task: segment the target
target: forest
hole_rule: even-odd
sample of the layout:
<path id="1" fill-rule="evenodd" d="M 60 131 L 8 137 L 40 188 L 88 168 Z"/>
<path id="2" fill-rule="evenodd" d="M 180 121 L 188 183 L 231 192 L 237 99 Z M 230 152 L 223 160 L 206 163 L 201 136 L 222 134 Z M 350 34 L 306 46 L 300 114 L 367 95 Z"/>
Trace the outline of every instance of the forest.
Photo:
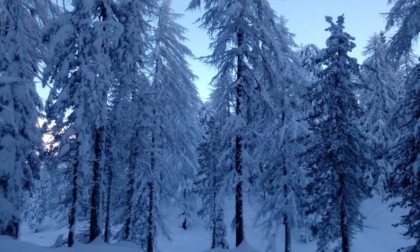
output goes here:
<path id="1" fill-rule="evenodd" d="M 244 222 L 250 218 L 245 205 L 250 202 L 256 212 L 255 225 L 266 236 L 281 240 L 282 248 L 274 248 L 271 242 L 265 251 L 292 251 L 294 240 L 315 241 L 315 251 L 353 251 L 353 238 L 366 227 L 360 205 L 374 196 L 389 204 L 389 210 L 405 209 L 395 226 L 403 228 L 401 235 L 411 243 L 397 251 L 420 252 L 420 63 L 414 49 L 420 30 L 420 0 L 389 0 L 390 8 L 383 30 L 372 35 L 365 46 L 365 60 L 360 63 L 348 55 L 356 46 L 354 37 L 345 30 L 345 15 L 324 18 L 328 35 L 324 49 L 312 44 L 297 46 L 284 18 L 276 14 L 267 0 L 190 0 L 186 14 L 199 11 L 201 15 L 196 24 L 209 33 L 211 53 L 199 59 L 216 70 L 209 100 L 204 102 L 199 97 L 195 83 L 197 77 L 191 70 L 188 59 L 194 56 L 186 44 L 186 29 L 177 22 L 180 15 L 172 11 L 170 0 L 73 0 L 68 5 L 50 0 L 0 0 L 0 235 L 19 241 L 24 222 L 35 234 L 46 221 L 66 226 L 66 235 L 57 239 L 55 246 L 72 248 L 76 244 L 129 242 L 148 252 L 160 251 L 157 240 L 163 237 L 170 239 L 174 223 L 166 219 L 167 208 L 176 212 L 176 225 L 186 231 L 199 222 L 207 232 L 207 248 L 216 251 L 242 246 L 247 239 Z M 46 100 L 42 100 L 37 90 L 38 84 L 50 91 Z M 232 202 L 233 219 L 226 220 L 226 202 Z M 226 239 L 231 226 L 235 239 L 233 244 Z"/>

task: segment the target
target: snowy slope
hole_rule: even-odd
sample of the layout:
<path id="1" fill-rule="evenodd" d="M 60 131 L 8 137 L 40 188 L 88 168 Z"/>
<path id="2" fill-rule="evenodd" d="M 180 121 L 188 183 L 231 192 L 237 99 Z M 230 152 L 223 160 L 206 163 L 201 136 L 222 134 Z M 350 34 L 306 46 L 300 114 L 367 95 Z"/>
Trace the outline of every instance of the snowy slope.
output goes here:
<path id="1" fill-rule="evenodd" d="M 353 250 L 362 252 L 365 251 L 395 251 L 399 248 L 415 244 L 414 240 L 406 240 L 402 235 L 405 230 L 401 227 L 394 228 L 392 225 L 398 223 L 400 216 L 404 215 L 407 211 L 398 208 L 391 212 L 387 203 L 382 202 L 380 197 L 375 197 L 366 201 L 362 205 L 362 211 L 367 218 L 364 223 L 365 227 L 363 232 L 356 234 Z"/>
<path id="2" fill-rule="evenodd" d="M 366 218 L 364 230 L 356 234 L 352 245 L 352 251 L 363 252 L 372 252 L 376 251 L 387 252 L 395 252 L 398 248 L 407 246 L 415 242 L 405 239 L 401 234 L 404 228 L 400 227 L 395 228 L 391 225 L 399 222 L 399 217 L 406 212 L 401 209 L 396 209 L 391 213 L 387 202 L 383 202 L 379 196 L 375 196 L 374 198 L 367 200 L 362 204 L 361 209 Z M 178 226 L 172 229 L 173 233 L 173 242 L 163 241 L 158 245 L 163 252 L 179 251 L 192 252 L 206 251 L 210 245 L 210 234 L 201 228 L 201 223 L 195 223 L 190 230 L 184 231 Z M 254 222 L 256 214 L 256 208 L 249 204 L 245 204 L 245 226 L 246 230 L 245 235 L 247 241 L 250 247 L 258 249 L 261 252 L 265 252 L 268 244 L 268 239 L 260 229 L 254 226 Z M 308 243 L 303 243 L 293 238 L 292 251 L 301 252 L 312 252 L 316 251 L 316 241 Z M 227 225 L 229 228 L 234 215 L 234 206 L 232 200 L 226 204 L 225 209 L 231 209 L 225 213 Z M 284 244 L 283 242 L 284 234 L 283 230 L 279 230 L 276 247 L 278 252 L 284 251 Z M 233 230 L 228 228 L 229 232 L 227 238 L 230 247 L 234 249 L 235 239 Z M 169 216 L 169 222 L 174 223 L 175 216 Z M 242 252 L 255 251 L 246 249 L 237 252 Z"/>
<path id="3" fill-rule="evenodd" d="M 362 204 L 362 211 L 366 217 L 364 230 L 356 235 L 353 241 L 353 251 L 362 252 L 370 252 L 374 251 L 389 252 L 395 252 L 398 248 L 409 245 L 415 242 L 403 238 L 401 234 L 404 230 L 400 227 L 396 228 L 392 227 L 392 224 L 397 223 L 400 215 L 405 212 L 401 209 L 397 209 L 392 212 L 388 209 L 388 204 L 381 201 L 380 197 L 375 197 L 368 200 Z M 196 252 L 209 251 L 210 241 L 210 234 L 202 228 L 202 220 L 196 219 L 192 226 L 187 230 L 183 230 L 180 226 L 180 221 L 178 217 L 179 210 L 172 208 L 168 208 L 166 216 L 168 225 L 171 229 L 172 233 L 172 241 L 159 239 L 158 244 L 158 249 L 162 252 Z M 22 241 L 15 241 L 7 237 L 0 237 L 0 252 L 43 252 L 68 251 L 68 248 L 60 248 L 56 249 L 46 248 L 52 246 L 57 236 L 66 233 L 66 227 L 59 228 L 49 225 L 45 225 L 41 232 L 37 233 L 28 232 L 25 226 L 21 236 Z M 229 229 L 227 240 L 233 252 L 265 252 L 268 242 L 263 232 L 254 226 L 254 221 L 256 213 L 256 207 L 248 203 L 245 209 L 246 244 L 238 248 L 234 248 L 234 243 L 235 239 L 233 230 Z M 107 245 L 101 242 L 95 242 L 87 245 L 77 244 L 72 251 L 77 252 L 126 252 L 141 251 L 138 247 L 132 244 L 126 243 L 119 243 L 111 245 Z M 316 241 L 309 243 L 303 243 L 294 239 L 292 247 L 292 251 L 303 252 L 312 252 L 316 251 Z M 226 205 L 226 209 L 231 209 L 226 212 L 226 224 L 230 227 L 234 212 L 232 199 Z M 278 252 L 283 251 L 283 246 L 282 239 L 284 234 L 281 229 L 276 237 L 277 242 L 276 247 Z M 221 252 L 221 250 L 212 250 L 215 252 Z"/>
<path id="4" fill-rule="evenodd" d="M 3 252 L 50 252 L 69 251 L 69 248 L 64 247 L 62 248 L 54 248 L 54 249 L 42 246 L 37 245 L 23 241 L 16 241 L 8 237 L 4 236 L 0 236 L 0 251 Z M 125 243 L 119 243 L 111 245 L 105 244 L 102 242 L 94 242 L 91 244 L 86 245 L 84 244 L 75 244 L 71 251 L 76 252 L 130 252 L 138 252 L 139 248 L 133 244 Z"/>

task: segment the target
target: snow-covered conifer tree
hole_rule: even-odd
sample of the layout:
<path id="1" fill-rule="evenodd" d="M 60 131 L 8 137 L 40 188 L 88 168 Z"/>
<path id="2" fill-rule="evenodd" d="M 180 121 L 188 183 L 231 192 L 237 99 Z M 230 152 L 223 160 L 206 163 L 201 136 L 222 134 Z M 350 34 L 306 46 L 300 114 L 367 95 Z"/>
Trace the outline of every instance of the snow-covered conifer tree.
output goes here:
<path id="1" fill-rule="evenodd" d="M 350 251 L 352 236 L 356 229 L 362 227 L 363 217 L 359 209 L 361 201 L 370 195 L 363 176 L 372 164 L 365 156 L 369 151 L 362 133 L 355 122 L 362 113 L 354 93 L 356 86 L 352 81 L 352 74 L 358 74 L 358 65 L 355 59 L 347 55 L 355 46 L 350 35 L 344 31 L 344 16 L 339 16 L 335 24 L 330 16 L 325 19 L 331 25 L 327 30 L 332 34 L 327 40 L 327 48 L 320 51 L 318 61 L 325 66 L 319 74 L 319 80 L 309 87 L 306 96 L 313 106 L 307 120 L 309 124 L 309 135 L 305 138 L 304 143 L 306 148 L 303 154 L 307 168 L 307 174 L 309 181 L 307 186 L 308 194 L 312 196 L 309 205 L 309 211 L 319 216 L 318 230 L 319 234 L 318 251 L 328 251 L 331 244 L 338 240 L 341 251 L 346 252 Z"/>
<path id="2" fill-rule="evenodd" d="M 117 22 L 112 21 L 114 17 L 110 5 L 112 1 L 91 1 L 73 0 L 73 9 L 61 15 L 51 24 L 44 35 L 44 39 L 49 48 L 49 54 L 47 58 L 43 81 L 45 85 L 49 83 L 53 85 L 46 105 L 48 119 L 55 122 L 54 133 L 58 135 L 59 131 L 64 131 L 61 136 L 59 156 L 67 155 L 71 156 L 72 182 L 72 200 L 69 221 L 69 230 L 68 243 L 71 247 L 74 242 L 76 210 L 77 203 L 89 200 L 89 241 L 93 241 L 101 232 L 100 194 L 101 176 L 104 170 L 104 159 L 105 128 L 107 120 L 107 104 L 108 92 L 112 82 L 110 52 L 117 44 L 122 28 Z M 77 197 L 82 193 L 87 197 L 83 200 Z M 80 192 L 88 188 L 88 191 Z"/>
<path id="3" fill-rule="evenodd" d="M 151 85 L 147 90 L 150 104 L 146 104 L 148 111 L 147 119 L 143 122 L 143 126 L 146 130 L 144 137 L 146 143 L 144 151 L 150 157 L 144 160 L 143 176 L 146 183 L 147 199 L 146 203 L 147 209 L 145 213 L 147 218 L 146 239 L 146 250 L 150 252 L 154 251 L 156 237 L 159 229 L 163 235 L 168 235 L 161 213 L 161 203 L 167 193 L 176 187 L 180 193 L 179 200 L 187 188 L 188 180 L 192 182 L 197 166 L 196 150 L 199 138 L 197 110 L 201 104 L 193 81 L 195 77 L 192 73 L 185 58 L 192 56 L 191 51 L 183 44 L 185 28 L 176 23 L 178 15 L 171 12 L 170 1 L 164 0 L 157 13 L 156 22 L 152 38 L 153 42 L 150 59 Z M 174 174 L 180 174 L 177 179 L 172 178 Z"/>
<path id="4" fill-rule="evenodd" d="M 397 94 L 398 90 L 399 82 L 397 74 L 398 70 L 396 66 L 386 59 L 386 43 L 384 33 L 374 34 L 370 39 L 364 53 L 368 57 L 363 64 L 363 69 L 361 72 L 363 80 L 369 89 L 363 91 L 360 96 L 360 101 L 365 112 L 363 119 L 363 131 L 367 136 L 368 142 L 375 151 L 374 160 L 378 163 L 377 169 L 373 170 L 369 177 L 369 186 L 374 187 L 383 196 L 388 182 L 389 170 L 389 166 L 385 158 L 387 152 L 390 145 L 396 136 L 389 126 L 390 116 L 398 98 Z"/>
<path id="5" fill-rule="evenodd" d="M 409 209 L 408 213 L 402 216 L 399 224 L 404 226 L 408 229 L 404 232 L 404 236 L 416 239 L 416 244 L 405 249 L 404 251 L 414 252 L 420 250 L 420 204 L 418 199 L 420 196 L 420 160 L 419 156 L 420 150 L 420 96 L 419 92 L 420 80 L 420 64 L 416 65 L 405 84 L 406 94 L 399 102 L 392 120 L 392 126 L 400 129 L 400 136 L 390 150 L 389 158 L 393 168 L 390 181 L 390 192 L 392 197 L 401 197 L 392 207 L 400 206 Z"/>
<path id="6" fill-rule="evenodd" d="M 420 196 L 420 124 L 420 62 L 416 65 L 407 77 L 405 84 L 405 92 L 402 98 L 398 102 L 392 121 L 394 126 L 400 130 L 400 135 L 397 141 L 390 151 L 390 160 L 393 167 L 390 184 L 392 197 L 402 197 L 392 206 L 399 206 L 410 209 L 401 219 L 400 224 L 408 228 L 404 234 L 407 237 L 415 239 L 416 244 L 412 246 L 405 248 L 406 251 L 415 252 L 420 250 L 420 203 L 418 199 Z M 420 0 L 397 0 L 389 2 L 394 3 L 387 18 L 387 28 L 397 27 L 398 29 L 391 39 L 388 54 L 389 58 L 396 60 L 400 60 L 400 58 L 410 52 L 413 40 L 418 37 L 420 30 Z"/>
<path id="7" fill-rule="evenodd" d="M 0 161 L 1 165 L 0 170 L 0 235 L 7 235 L 16 239 L 18 237 L 21 218 L 22 190 L 30 186 L 33 176 L 37 176 L 39 167 L 38 156 L 42 149 L 40 129 L 37 124 L 42 103 L 35 89 L 35 78 L 39 73 L 38 65 L 43 56 L 43 50 L 41 42 L 41 29 L 48 20 L 50 3 L 46 0 L 39 1 L 25 0 L 5 0 L 0 2 Z"/>
<path id="8" fill-rule="evenodd" d="M 114 224 L 123 224 L 116 238 L 144 245 L 145 221 L 140 216 L 146 211 L 143 205 L 145 199 L 139 196 L 142 192 L 139 189 L 136 193 L 135 188 L 141 188 L 142 182 L 142 172 L 141 168 L 148 159 L 143 151 L 148 142 L 145 136 L 146 132 L 144 122 L 150 118 L 147 104 L 150 104 L 149 92 L 150 84 L 146 74 L 146 68 L 147 58 L 146 51 L 151 50 L 151 27 L 148 21 L 157 10 L 157 2 L 152 0 L 125 0 L 118 3 L 117 19 L 124 29 L 119 39 L 118 47 L 112 51 L 113 64 L 112 69 L 116 80 L 111 88 L 109 122 L 109 131 L 111 135 L 109 141 L 108 150 L 110 154 L 107 158 L 108 176 L 112 175 L 112 184 L 108 183 L 107 193 L 111 196 L 110 200 L 114 199 L 113 210 L 118 213 L 113 219 Z M 106 237 L 109 238 L 108 225 Z M 108 200 L 107 205 L 112 204 Z M 121 193 L 126 196 L 120 197 Z M 108 190 L 113 190 L 112 194 Z"/>
<path id="9" fill-rule="evenodd" d="M 208 33 L 215 39 L 211 44 L 213 51 L 211 55 L 205 58 L 206 62 L 216 67 L 218 71 L 212 82 L 216 86 L 214 93 L 228 98 L 227 105 L 228 113 L 222 114 L 225 118 L 221 136 L 224 148 L 219 158 L 219 163 L 229 170 L 224 177 L 223 188 L 235 191 L 235 220 L 236 246 L 240 245 L 245 238 L 243 222 L 244 218 L 243 205 L 243 193 L 250 188 L 248 182 L 252 181 L 251 177 L 255 177 L 258 172 L 259 161 L 261 157 L 254 157 L 259 136 L 266 129 L 266 125 L 277 116 L 274 107 L 276 102 L 270 92 L 276 90 L 279 81 L 285 81 L 289 76 L 281 76 L 291 66 L 285 63 L 292 58 L 290 47 L 293 42 L 287 31 L 275 14 L 266 0 L 219 0 L 215 1 L 191 1 L 189 9 L 199 8 L 203 2 L 205 12 L 201 19 L 201 26 L 208 29 Z M 225 104 L 224 98 L 212 96 L 212 98 Z M 231 80 L 222 86 L 221 82 Z"/>
<path id="10" fill-rule="evenodd" d="M 224 171 L 218 163 L 218 155 L 221 151 L 220 130 L 220 122 L 217 121 L 212 108 L 207 105 L 203 109 L 200 119 L 203 130 L 203 138 L 198 148 L 199 158 L 198 160 L 200 167 L 197 174 L 196 189 L 202 200 L 202 208 L 198 211 L 198 215 L 205 220 L 206 225 L 205 228 L 211 231 L 211 249 L 219 248 L 226 249 L 228 248 L 228 244 L 226 240 L 226 226 L 224 222 L 224 212 L 223 208 L 224 202 L 221 189 L 224 175 Z"/>
<path id="11" fill-rule="evenodd" d="M 261 131 L 263 138 L 263 144 L 256 145 L 254 155 L 260 157 L 259 165 L 261 169 L 261 174 L 259 174 L 258 185 L 260 189 L 261 207 L 258 216 L 263 227 L 269 236 L 278 231 L 280 226 L 284 224 L 285 232 L 285 251 L 291 251 L 291 228 L 301 221 L 301 201 L 304 176 L 296 156 L 299 151 L 300 145 L 296 142 L 297 138 L 306 132 L 306 124 L 303 120 L 303 107 L 304 103 L 301 98 L 303 93 L 306 81 L 298 55 L 292 50 L 295 46 L 292 35 L 286 27 L 284 18 L 280 18 L 273 29 L 266 35 L 271 34 L 273 47 L 269 50 L 263 47 L 261 49 L 267 63 L 262 65 L 261 70 L 255 63 L 255 73 L 264 76 L 260 81 L 266 85 L 266 91 L 271 100 L 275 118 L 262 118 L 264 127 Z M 263 40 L 268 41 L 268 37 Z"/>

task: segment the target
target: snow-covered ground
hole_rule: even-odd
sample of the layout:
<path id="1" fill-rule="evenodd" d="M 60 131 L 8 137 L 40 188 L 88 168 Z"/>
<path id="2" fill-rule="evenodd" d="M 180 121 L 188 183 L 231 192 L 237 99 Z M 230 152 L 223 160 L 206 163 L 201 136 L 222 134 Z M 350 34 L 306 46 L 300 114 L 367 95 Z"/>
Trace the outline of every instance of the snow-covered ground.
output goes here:
<path id="1" fill-rule="evenodd" d="M 388 209 L 388 204 L 381 201 L 380 197 L 375 197 L 363 203 L 362 210 L 366 217 L 364 230 L 356 235 L 353 241 L 353 246 L 352 251 L 363 252 L 381 251 L 382 252 L 394 252 L 399 248 L 415 243 L 406 239 L 400 234 L 404 231 L 401 227 L 395 228 L 391 225 L 397 223 L 400 215 L 404 213 L 402 209 L 397 209 L 392 212 Z M 171 208 L 167 214 L 167 222 L 172 232 L 172 241 L 159 239 L 158 244 L 159 251 L 164 252 L 200 252 L 208 250 L 210 243 L 210 234 L 202 228 L 203 225 L 199 219 L 187 230 L 183 230 L 180 226 L 180 221 L 177 216 L 180 212 Z M 67 232 L 65 227 L 58 227 L 51 225 L 44 225 L 39 233 L 30 232 L 27 228 L 23 227 L 21 241 L 16 241 L 4 236 L 0 237 L 0 252 L 35 252 L 68 251 L 68 248 L 46 248 L 53 245 L 58 236 Z M 230 228 L 227 239 L 233 252 L 265 252 L 268 242 L 263 232 L 254 226 L 254 221 L 256 212 L 255 208 L 249 204 L 246 204 L 245 220 L 246 234 L 245 232 L 247 242 L 238 248 L 234 248 L 234 233 Z M 72 251 L 77 252 L 138 252 L 139 248 L 133 244 L 125 243 L 117 243 L 112 245 L 108 245 L 98 241 L 88 245 L 80 244 L 76 244 Z M 300 242 L 296 239 L 293 240 L 292 250 L 298 252 L 312 252 L 316 251 L 316 241 L 305 243 Z M 226 211 L 226 223 L 229 227 L 233 216 L 233 202 L 228 202 L 226 207 L 232 211 Z M 283 232 L 280 230 L 277 237 L 277 252 L 283 251 Z M 212 252 L 219 252 L 222 250 L 212 250 Z"/>

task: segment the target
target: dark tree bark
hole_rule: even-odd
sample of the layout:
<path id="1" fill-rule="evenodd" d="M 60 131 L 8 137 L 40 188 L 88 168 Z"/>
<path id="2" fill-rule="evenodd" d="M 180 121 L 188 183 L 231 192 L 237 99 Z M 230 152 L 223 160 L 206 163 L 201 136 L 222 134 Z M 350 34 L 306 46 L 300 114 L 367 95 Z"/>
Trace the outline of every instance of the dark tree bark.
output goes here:
<path id="1" fill-rule="evenodd" d="M 285 232 L 285 237 L 284 244 L 285 242 L 285 247 L 284 251 L 287 252 L 291 252 L 291 232 L 290 227 L 289 216 L 285 213 L 283 217 L 283 221 Z M 282 166 L 283 172 L 282 171 L 283 175 L 285 178 L 288 174 L 288 170 L 284 158 L 283 160 Z M 289 189 L 288 184 L 284 184 L 283 189 L 283 196 L 286 200 L 289 192 Z M 284 111 L 282 111 L 281 114 L 281 122 L 283 126 L 285 123 L 285 116 L 286 116 Z M 281 103 L 282 108 L 284 108 L 284 98 L 283 100 L 282 98 Z"/>
<path id="2" fill-rule="evenodd" d="M 112 171 L 110 167 L 108 167 L 108 175 L 107 173 L 108 179 L 108 184 L 106 200 L 106 207 L 105 211 L 106 211 L 104 236 L 104 240 L 106 243 L 110 243 L 110 237 L 111 233 L 110 232 L 110 216 L 111 196 L 111 191 L 112 185 L 113 175 Z"/>
<path id="3" fill-rule="evenodd" d="M 100 179 L 101 181 L 100 174 L 103 170 L 103 167 L 101 167 L 101 160 L 103 155 L 103 150 L 102 141 L 104 138 L 104 127 L 100 126 L 99 128 L 94 130 L 94 154 L 93 171 L 92 182 L 91 201 L 89 235 L 89 242 L 91 242 L 97 238 L 101 233 L 99 220 L 100 200 Z M 108 16 L 107 9 L 104 2 L 100 0 L 99 6 L 100 12 L 100 16 L 102 19 L 102 21 L 108 21 Z M 107 49 L 103 41 L 102 48 L 104 54 L 108 54 Z M 106 93 L 102 96 L 103 102 L 106 102 L 107 97 Z M 102 31 L 106 32 L 106 26 L 104 26 Z"/>
<path id="4" fill-rule="evenodd" d="M 288 216 L 287 214 L 284 215 L 284 219 L 285 237 L 285 252 L 291 252 L 291 234 L 290 225 L 289 221 Z"/>
<path id="5" fill-rule="evenodd" d="M 241 134 L 237 133 L 235 141 L 235 169 L 237 173 L 240 180 L 236 186 L 235 193 L 235 216 L 236 246 L 240 245 L 244 239 L 243 213 L 242 176 L 242 138 Z M 240 82 L 243 76 L 243 55 L 238 53 L 237 64 L 237 79 L 239 82 L 236 88 L 236 107 L 235 112 L 237 116 L 241 115 L 241 110 L 243 95 L 243 86 Z M 244 35 L 242 31 L 239 31 L 237 35 L 237 45 L 239 49 L 243 43 L 243 37 Z"/>
<path id="6" fill-rule="evenodd" d="M 215 193 L 213 193 L 212 196 L 212 210 L 211 208 L 213 218 L 212 221 L 212 238 L 211 249 L 215 249 L 216 247 L 216 231 L 217 226 L 216 211 L 216 198 L 217 194 Z M 215 182 L 212 183 L 215 184 Z"/>
<path id="7" fill-rule="evenodd" d="M 154 205 L 154 182 L 153 173 L 155 169 L 156 161 L 154 150 L 151 152 L 151 177 L 148 183 L 149 193 L 148 202 L 149 200 L 148 213 L 148 217 L 147 221 L 148 225 L 147 236 L 147 252 L 153 252 L 154 250 L 154 217 L 153 213 Z M 152 146 L 153 150 L 155 147 L 155 137 L 153 133 L 152 135 Z"/>
<path id="8" fill-rule="evenodd" d="M 284 220 L 283 218 L 284 223 L 285 233 L 285 252 L 291 252 L 291 233 L 289 220 L 289 216 L 286 214 L 284 214 Z M 289 191 L 288 185 L 286 183 L 283 188 L 283 191 L 285 199 L 286 199 Z M 285 163 L 283 163 L 283 175 L 286 176 L 287 176 L 288 173 L 287 168 Z"/>
<path id="9" fill-rule="evenodd" d="M 242 182 L 240 182 L 236 185 L 235 202 L 235 214 L 236 234 L 236 246 L 238 246 L 243 242 L 244 238 L 243 214 L 243 203 L 242 186 Z"/>
<path id="10" fill-rule="evenodd" d="M 149 205 L 148 210 L 148 217 L 147 224 L 148 222 L 147 237 L 147 252 L 153 252 L 154 250 L 154 238 L 153 229 L 154 223 L 153 218 L 154 218 L 153 214 L 154 196 L 154 185 L 152 181 L 150 181 L 149 183 L 148 181 L 149 193 L 149 197 L 148 201 Z"/>
<path id="11" fill-rule="evenodd" d="M 340 205 L 340 226 L 341 236 L 342 244 L 341 242 L 342 248 L 342 252 L 349 252 L 349 237 L 347 219 L 347 215 L 345 209 L 345 194 L 344 196 L 345 188 L 345 177 L 343 173 L 340 173 L 339 177 L 340 183 L 341 200 Z"/>
<path id="12" fill-rule="evenodd" d="M 134 179 L 134 173 L 136 166 L 137 159 L 137 155 L 134 150 L 130 152 L 129 164 L 128 179 L 127 203 L 128 203 L 127 208 L 127 217 L 125 223 L 125 227 L 123 237 L 124 240 L 129 241 L 131 233 L 132 223 L 132 214 L 133 204 L 134 184 L 135 180 Z"/>
<path id="13" fill-rule="evenodd" d="M 101 128 L 96 130 L 95 134 L 94 151 L 95 159 L 94 157 L 93 168 L 92 182 L 91 201 L 90 215 L 89 230 L 89 242 L 91 242 L 97 238 L 100 234 L 99 220 L 99 214 L 100 192 L 100 188 L 99 184 L 100 178 L 100 163 L 102 152 L 101 140 L 102 140 L 103 129 Z"/>
<path id="14" fill-rule="evenodd" d="M 181 227 L 185 230 L 187 229 L 188 225 L 187 218 L 186 214 L 187 214 L 185 210 L 182 214 L 183 217 L 184 215 L 184 219 L 181 225 Z M 186 192 L 186 189 L 184 189 L 183 192 L 183 197 L 185 201 L 187 196 Z"/>
<path id="15" fill-rule="evenodd" d="M 105 213 L 106 215 L 105 220 L 104 241 L 108 243 L 109 241 L 109 220 L 110 216 L 109 216 L 111 193 L 111 184 L 112 178 L 110 173 L 110 169 L 109 168 L 108 179 L 108 186 L 106 198 L 107 198 L 106 205 Z M 101 1 L 100 5 L 100 9 L 102 20 L 106 20 L 108 19 L 108 15 L 107 10 L 103 1 Z M 97 156 L 96 150 L 96 144 L 95 146 L 95 156 L 97 159 L 97 161 L 101 160 L 98 158 L 102 156 L 100 142 L 103 135 L 103 130 L 101 129 L 100 128 L 101 134 L 99 137 L 99 148 L 98 150 L 99 152 Z M 106 48 L 104 44 L 102 44 L 103 53 L 105 54 L 108 53 Z M 100 194 L 99 190 L 98 191 L 98 202 L 100 201 Z M 101 168 L 98 164 L 98 172 L 101 172 Z M 106 28 L 104 26 L 103 31 L 106 32 Z M 98 189 L 99 189 L 99 180 L 98 181 Z M 99 232 L 98 237 L 100 234 L 100 230 L 99 228 Z M 98 208 L 96 209 L 99 209 L 99 203 L 98 204 Z"/>
<path id="16" fill-rule="evenodd" d="M 75 232 L 76 212 L 77 192 L 78 194 L 77 187 L 77 179 L 78 165 L 79 165 L 77 161 L 74 161 L 73 167 L 72 182 L 72 200 L 70 208 L 69 223 L 68 245 L 68 247 L 72 247 L 74 243 L 75 239 L 74 240 Z"/>

